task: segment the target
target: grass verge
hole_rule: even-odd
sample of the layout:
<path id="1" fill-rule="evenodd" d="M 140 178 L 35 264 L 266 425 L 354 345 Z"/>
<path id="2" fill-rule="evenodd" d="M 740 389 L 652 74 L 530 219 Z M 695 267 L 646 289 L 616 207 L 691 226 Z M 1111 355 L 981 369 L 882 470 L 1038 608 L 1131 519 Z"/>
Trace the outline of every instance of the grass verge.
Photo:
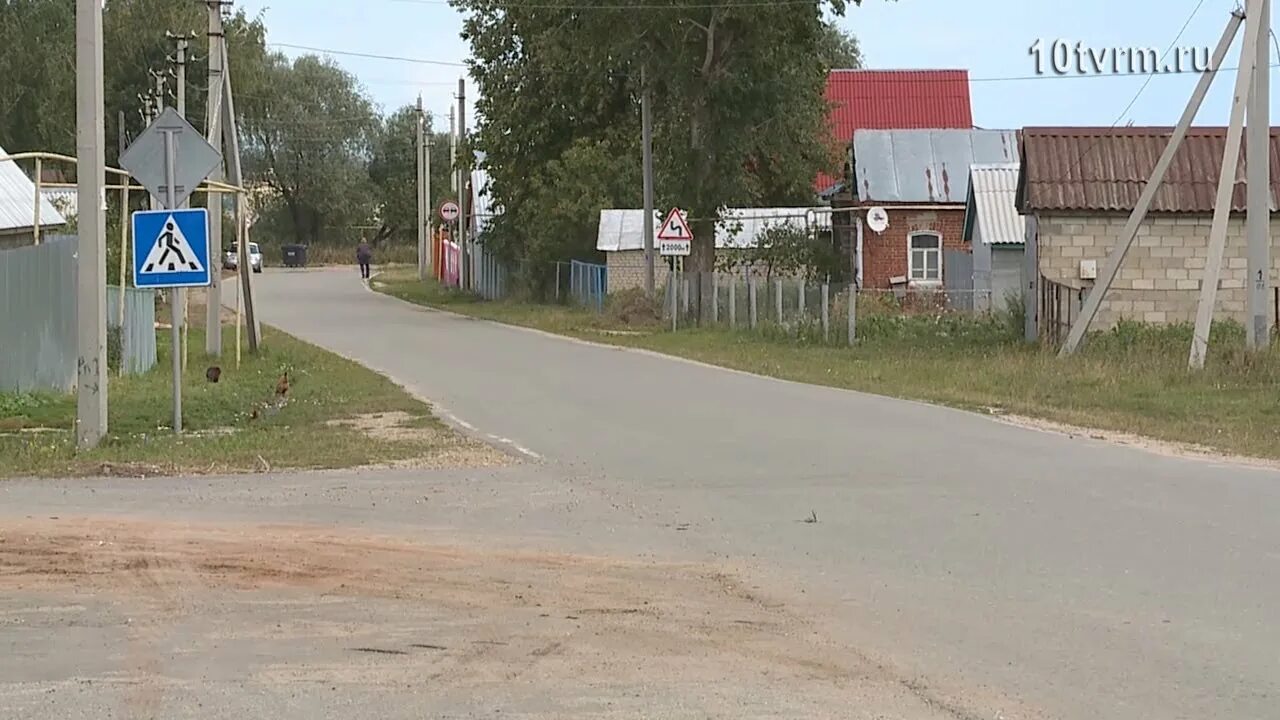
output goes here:
<path id="1" fill-rule="evenodd" d="M 855 390 L 985 412 L 1018 415 L 1087 428 L 1133 434 L 1168 442 L 1196 445 L 1227 453 L 1280 460 L 1280 349 L 1253 356 L 1244 351 L 1243 330 L 1234 325 L 1215 325 L 1209 363 L 1203 372 L 1191 373 L 1185 369 L 1192 331 L 1187 327 L 1153 327 L 1127 323 L 1093 337 L 1082 352 L 1064 361 L 1043 349 L 1020 342 L 1004 321 L 935 317 L 906 318 L 880 315 L 860 321 L 860 341 L 854 349 L 801 341 L 781 334 L 698 328 L 670 334 L 652 322 L 624 323 L 613 310 L 600 314 L 566 307 L 514 302 L 482 302 L 474 297 L 416 281 L 411 273 L 391 272 L 376 279 L 374 288 L 404 300 L 483 318 L 616 345 L 647 349 L 725 367 L 796 381 Z"/>
<path id="2" fill-rule="evenodd" d="M 0 394 L 0 477 L 31 476 L 131 475 L 223 473 L 285 469 L 338 468 L 430 459 L 471 445 L 432 416 L 430 408 L 378 373 L 270 328 L 260 355 L 245 355 L 239 369 L 230 358 L 220 364 L 221 374 L 217 384 L 206 380 L 207 363 L 195 349 L 204 347 L 204 330 L 193 327 L 188 341 L 192 350 L 183 382 L 184 436 L 172 434 L 171 385 L 168 333 L 161 331 L 158 367 L 147 375 L 111 379 L 109 395 L 109 437 L 95 450 L 76 454 L 71 430 L 76 412 L 74 396 Z M 290 383 L 286 402 L 277 407 L 276 384 L 287 370 Z M 227 329 L 225 347 L 231 347 L 233 330 Z"/>

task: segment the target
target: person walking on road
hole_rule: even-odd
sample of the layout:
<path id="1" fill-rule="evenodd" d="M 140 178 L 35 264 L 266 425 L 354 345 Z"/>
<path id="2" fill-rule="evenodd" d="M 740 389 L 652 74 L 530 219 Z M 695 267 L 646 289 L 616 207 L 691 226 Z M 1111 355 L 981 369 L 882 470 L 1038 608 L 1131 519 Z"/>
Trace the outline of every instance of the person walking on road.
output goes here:
<path id="1" fill-rule="evenodd" d="M 370 266 L 372 258 L 372 249 L 366 240 L 362 237 L 356 249 L 356 257 L 360 268 L 362 279 L 370 279 Z"/>

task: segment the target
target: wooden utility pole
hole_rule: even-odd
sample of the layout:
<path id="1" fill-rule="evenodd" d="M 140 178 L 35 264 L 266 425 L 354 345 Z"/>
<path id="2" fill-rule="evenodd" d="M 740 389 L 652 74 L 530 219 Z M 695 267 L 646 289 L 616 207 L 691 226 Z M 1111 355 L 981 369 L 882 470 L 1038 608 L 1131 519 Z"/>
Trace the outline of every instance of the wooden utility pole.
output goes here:
<path id="1" fill-rule="evenodd" d="M 235 216 L 238 250 L 237 273 L 239 277 L 241 304 L 244 309 L 249 351 L 254 354 L 258 351 L 261 337 L 261 325 L 256 313 L 256 305 L 252 279 L 253 274 L 249 252 L 247 213 L 247 201 L 243 189 L 245 185 L 242 168 L 240 139 L 235 113 L 234 97 L 228 59 L 224 40 L 222 60 L 224 67 L 222 81 L 223 85 L 222 122 L 224 156 L 232 184 L 242 189 L 235 197 Z"/>

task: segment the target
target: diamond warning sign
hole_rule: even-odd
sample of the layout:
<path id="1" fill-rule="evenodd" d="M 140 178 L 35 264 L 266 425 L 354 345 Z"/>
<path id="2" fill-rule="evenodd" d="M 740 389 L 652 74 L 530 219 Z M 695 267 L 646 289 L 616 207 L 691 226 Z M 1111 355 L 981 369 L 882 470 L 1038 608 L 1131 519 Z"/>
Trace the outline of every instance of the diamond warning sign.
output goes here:
<path id="1" fill-rule="evenodd" d="M 208 215 L 205 209 L 139 211 L 133 214 L 133 265 L 135 286 L 141 288 L 163 288 L 208 286 L 211 281 L 207 226 Z"/>
<path id="2" fill-rule="evenodd" d="M 657 233 L 660 255 L 665 256 L 686 256 L 691 254 L 691 245 L 693 236 L 684 212 L 677 208 L 673 208 Z"/>

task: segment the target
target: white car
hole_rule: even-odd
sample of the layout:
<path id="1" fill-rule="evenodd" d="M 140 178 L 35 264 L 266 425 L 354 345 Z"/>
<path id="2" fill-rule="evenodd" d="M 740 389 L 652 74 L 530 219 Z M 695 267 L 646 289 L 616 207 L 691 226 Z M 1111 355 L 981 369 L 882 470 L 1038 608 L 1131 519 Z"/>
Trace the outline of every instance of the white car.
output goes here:
<path id="1" fill-rule="evenodd" d="M 250 266 L 253 273 L 262 273 L 262 264 L 263 258 L 257 243 L 249 242 L 249 250 Z M 224 269 L 233 270 L 237 268 L 238 262 L 238 243 L 233 245 L 231 249 L 224 254 L 223 265 Z"/>

